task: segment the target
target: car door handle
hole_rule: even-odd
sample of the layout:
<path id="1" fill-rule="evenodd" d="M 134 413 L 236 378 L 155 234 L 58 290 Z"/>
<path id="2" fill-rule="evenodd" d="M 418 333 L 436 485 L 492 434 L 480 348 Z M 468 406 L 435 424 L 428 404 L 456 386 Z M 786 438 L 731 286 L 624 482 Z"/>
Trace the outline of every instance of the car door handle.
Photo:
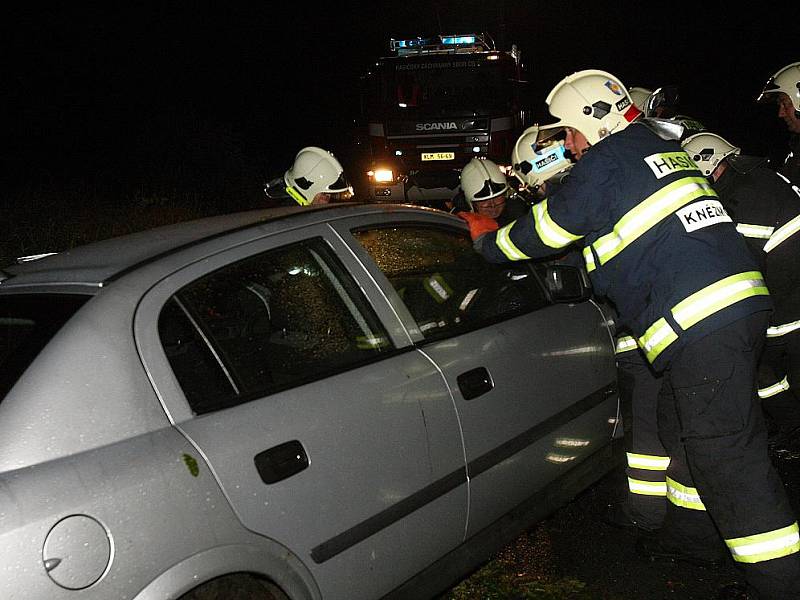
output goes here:
<path id="1" fill-rule="evenodd" d="M 296 440 L 292 440 L 259 453 L 254 458 L 255 465 L 263 482 L 268 484 L 272 484 L 297 474 L 309 466 L 308 456 L 300 442 Z"/>
<path id="2" fill-rule="evenodd" d="M 493 389 L 494 385 L 490 374 L 485 367 L 479 367 L 463 373 L 457 377 L 458 386 L 464 400 L 470 400 L 479 396 Z"/>

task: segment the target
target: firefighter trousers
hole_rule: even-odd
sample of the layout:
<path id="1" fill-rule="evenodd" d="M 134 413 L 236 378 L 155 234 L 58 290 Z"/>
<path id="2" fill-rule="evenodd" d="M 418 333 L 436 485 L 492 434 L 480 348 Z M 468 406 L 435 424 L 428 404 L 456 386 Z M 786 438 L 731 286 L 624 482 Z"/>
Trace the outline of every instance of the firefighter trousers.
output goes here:
<path id="1" fill-rule="evenodd" d="M 663 378 L 653 371 L 641 350 L 635 345 L 617 353 L 618 382 L 623 422 L 627 463 L 626 470 L 628 491 L 624 511 L 632 521 L 642 528 L 654 530 L 660 528 L 666 511 L 666 486 L 665 477 L 669 459 L 658 435 L 657 406 Z"/>
<path id="2" fill-rule="evenodd" d="M 664 373 L 664 382 L 659 400 L 659 428 L 662 441 L 671 459 L 666 473 L 667 493 L 667 512 L 661 534 L 666 543 L 696 557 L 714 558 L 721 547 L 719 536 L 762 600 L 800 598 L 800 543 L 796 519 L 780 479 L 768 458 L 766 427 L 756 388 L 757 361 L 763 347 L 768 313 L 759 312 L 734 322 L 688 345 L 681 350 Z"/>

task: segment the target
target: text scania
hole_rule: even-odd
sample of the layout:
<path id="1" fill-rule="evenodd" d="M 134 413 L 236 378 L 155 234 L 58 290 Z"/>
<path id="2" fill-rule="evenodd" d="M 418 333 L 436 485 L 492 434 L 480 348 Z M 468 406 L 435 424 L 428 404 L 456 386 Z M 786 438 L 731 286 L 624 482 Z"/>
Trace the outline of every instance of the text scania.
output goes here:
<path id="1" fill-rule="evenodd" d="M 448 130 L 457 130 L 458 128 L 456 122 L 434 122 L 430 123 L 416 123 L 416 131 Z"/>
<path id="2" fill-rule="evenodd" d="M 650 155 L 644 159 L 651 170 L 658 179 L 662 178 L 672 173 L 687 170 L 698 170 L 697 166 L 685 152 L 672 152 Z"/>

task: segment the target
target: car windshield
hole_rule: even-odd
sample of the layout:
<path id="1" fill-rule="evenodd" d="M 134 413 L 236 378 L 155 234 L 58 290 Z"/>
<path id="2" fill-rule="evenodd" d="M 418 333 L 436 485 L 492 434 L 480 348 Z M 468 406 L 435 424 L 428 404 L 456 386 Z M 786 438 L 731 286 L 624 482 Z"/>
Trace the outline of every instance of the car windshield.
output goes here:
<path id="1" fill-rule="evenodd" d="M 394 116 L 408 116 L 411 111 L 416 117 L 433 116 L 443 114 L 506 111 L 512 103 L 513 93 L 510 81 L 513 74 L 504 60 L 490 61 L 460 56 L 437 56 L 401 61 L 393 58 L 380 64 L 368 101 L 372 111 L 382 110 Z"/>
<path id="2" fill-rule="evenodd" d="M 21 294 L 19 295 L 0 296 L 0 402 L 4 398 L 22 374 L 48 342 L 71 316 L 88 300 L 89 296 L 79 295 L 34 294 Z"/>

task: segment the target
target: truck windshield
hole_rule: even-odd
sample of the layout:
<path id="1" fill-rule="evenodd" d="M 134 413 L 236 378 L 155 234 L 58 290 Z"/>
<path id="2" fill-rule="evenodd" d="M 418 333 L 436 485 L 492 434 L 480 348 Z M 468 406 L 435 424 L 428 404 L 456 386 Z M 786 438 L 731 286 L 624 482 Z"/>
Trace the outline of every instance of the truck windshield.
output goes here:
<path id="1" fill-rule="evenodd" d="M 38 294 L 22 294 L 16 295 L 0 296 L 0 402 L 4 398 L 22 374 L 49 341 L 66 322 L 91 296 L 81 295 Z"/>
<path id="2" fill-rule="evenodd" d="M 406 115 L 415 117 L 460 113 L 468 115 L 475 114 L 505 113 L 514 107 L 513 67 L 505 60 L 487 60 L 483 56 L 479 58 L 456 56 L 424 56 L 386 59 L 379 63 L 376 76 L 368 90 L 367 108 L 373 114 L 384 114 L 395 118 Z"/>

